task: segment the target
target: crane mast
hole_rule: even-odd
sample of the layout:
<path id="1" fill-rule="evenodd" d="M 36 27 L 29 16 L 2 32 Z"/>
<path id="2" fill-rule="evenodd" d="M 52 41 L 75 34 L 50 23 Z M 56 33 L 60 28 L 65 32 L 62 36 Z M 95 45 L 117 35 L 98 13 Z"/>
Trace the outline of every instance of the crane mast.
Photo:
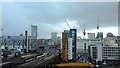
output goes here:
<path id="1" fill-rule="evenodd" d="M 85 29 L 85 25 L 83 23 L 83 29 L 80 23 L 80 22 L 79 20 L 80 27 L 82 30 L 83 36 L 83 40 L 85 40 L 83 45 L 84 47 L 84 53 L 86 53 L 86 41 L 85 37 L 86 33 Z"/>

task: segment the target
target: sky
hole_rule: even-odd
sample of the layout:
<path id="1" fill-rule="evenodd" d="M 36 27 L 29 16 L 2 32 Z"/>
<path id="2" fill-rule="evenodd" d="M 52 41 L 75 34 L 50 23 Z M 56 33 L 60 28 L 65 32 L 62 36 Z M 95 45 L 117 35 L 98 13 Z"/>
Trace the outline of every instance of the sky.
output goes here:
<path id="1" fill-rule="evenodd" d="M 87 33 L 90 32 L 95 33 L 99 31 L 102 32 L 100 31 L 104 32 L 104 37 L 106 36 L 105 34 L 109 32 L 111 32 L 115 35 L 118 35 L 118 6 L 117 2 L 3 2 L 2 5 L 2 17 L 3 31 L 3 35 L 15 35 L 24 34 L 24 30 L 28 30 L 30 36 L 31 32 L 31 24 L 37 25 L 38 27 L 38 38 L 50 38 L 51 34 L 51 32 L 57 32 L 60 37 L 63 31 L 64 30 L 68 30 L 69 28 L 67 24 L 66 25 L 66 20 L 67 20 L 70 26 L 70 28 L 76 28 L 77 30 L 77 34 L 78 36 L 82 36 L 82 33 L 83 27 L 85 28 Z M 100 29 L 98 30 L 96 30 L 97 25 L 98 21 L 98 15 L 99 17 L 99 23 Z M 80 26 L 81 24 L 81 28 Z"/>

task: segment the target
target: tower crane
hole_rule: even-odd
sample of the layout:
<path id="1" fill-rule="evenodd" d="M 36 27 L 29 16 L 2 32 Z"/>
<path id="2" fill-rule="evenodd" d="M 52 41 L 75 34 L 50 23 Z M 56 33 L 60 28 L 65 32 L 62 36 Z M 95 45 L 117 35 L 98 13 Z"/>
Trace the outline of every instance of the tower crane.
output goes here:
<path id="1" fill-rule="evenodd" d="M 85 29 L 85 24 L 83 24 L 83 28 L 81 24 L 80 25 L 80 20 L 79 23 L 79 24 L 83 34 L 83 39 L 85 39 L 86 32 Z"/>
<path id="2" fill-rule="evenodd" d="M 99 15 L 98 18 L 97 29 L 99 29 Z"/>
<path id="3" fill-rule="evenodd" d="M 67 26 L 68 24 L 69 29 L 71 29 L 69 24 L 67 20 L 66 19 Z"/>
<path id="4" fill-rule="evenodd" d="M 83 24 L 83 29 L 80 23 L 80 22 L 79 20 L 80 28 L 82 29 L 83 37 L 84 41 L 85 39 L 84 46 L 84 53 L 86 53 L 86 41 L 85 37 L 86 33 L 85 28 L 85 24 Z"/>

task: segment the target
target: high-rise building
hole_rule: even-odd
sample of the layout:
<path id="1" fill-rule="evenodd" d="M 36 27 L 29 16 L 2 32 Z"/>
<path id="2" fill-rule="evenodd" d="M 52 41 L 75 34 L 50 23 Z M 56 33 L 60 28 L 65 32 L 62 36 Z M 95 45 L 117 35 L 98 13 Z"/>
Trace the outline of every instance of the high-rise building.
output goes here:
<path id="1" fill-rule="evenodd" d="M 28 39 L 28 31 L 25 31 L 25 40 L 26 52 L 30 51 L 29 50 Z"/>
<path id="2" fill-rule="evenodd" d="M 72 60 L 75 61 L 76 61 L 76 49 L 77 45 L 76 47 L 77 43 L 77 30 L 75 29 L 70 29 L 69 36 L 69 38 L 72 38 Z"/>
<path id="3" fill-rule="evenodd" d="M 57 37 L 57 48 L 60 49 L 61 47 L 61 37 Z"/>
<path id="4" fill-rule="evenodd" d="M 98 32 L 96 38 L 99 39 L 103 39 L 103 32 Z"/>
<path id="5" fill-rule="evenodd" d="M 63 61 L 67 62 L 68 60 L 68 32 L 62 32 L 62 57 Z"/>
<path id="6" fill-rule="evenodd" d="M 37 30 L 37 26 L 33 25 L 31 25 L 31 36 L 38 38 L 37 37 L 37 32 L 38 34 Z"/>
<path id="7" fill-rule="evenodd" d="M 71 30 L 66 30 L 63 32 L 62 33 L 62 57 L 64 61 L 76 61 L 76 55 L 77 41 L 77 30 L 75 29 L 69 29 Z"/>
<path id="8" fill-rule="evenodd" d="M 52 32 L 51 35 L 51 40 L 54 44 L 55 46 L 57 43 L 57 33 L 56 32 Z"/>

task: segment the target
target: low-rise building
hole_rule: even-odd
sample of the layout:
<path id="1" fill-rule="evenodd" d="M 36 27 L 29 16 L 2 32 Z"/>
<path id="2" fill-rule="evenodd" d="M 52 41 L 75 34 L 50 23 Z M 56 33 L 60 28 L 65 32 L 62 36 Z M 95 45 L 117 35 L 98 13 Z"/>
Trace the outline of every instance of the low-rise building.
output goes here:
<path id="1" fill-rule="evenodd" d="M 112 60 L 120 60 L 120 48 L 119 43 L 118 43 L 115 41 L 119 39 L 116 37 L 105 37 L 107 38 L 103 39 L 103 41 L 99 43 L 92 44 L 88 46 L 88 52 L 91 57 L 97 61 L 102 61 L 103 60 L 107 61 Z"/>
<path id="2" fill-rule="evenodd" d="M 6 46 L 9 50 L 14 49 L 20 50 L 20 51 L 26 48 L 25 42 L 26 38 L 25 36 L 3 36 L 2 38 L 1 49 L 5 49 Z M 28 36 L 28 40 L 29 50 L 32 50 L 34 48 L 35 44 L 35 38 L 31 36 Z"/>

